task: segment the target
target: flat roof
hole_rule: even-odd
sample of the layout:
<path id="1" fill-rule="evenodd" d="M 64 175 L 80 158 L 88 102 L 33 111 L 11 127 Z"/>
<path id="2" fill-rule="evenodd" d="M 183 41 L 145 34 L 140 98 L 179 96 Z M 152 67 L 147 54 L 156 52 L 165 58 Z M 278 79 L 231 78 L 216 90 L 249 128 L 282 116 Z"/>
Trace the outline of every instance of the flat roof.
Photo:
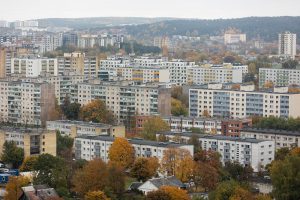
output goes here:
<path id="1" fill-rule="evenodd" d="M 240 131 L 243 132 L 250 132 L 261 133 L 272 134 L 285 135 L 296 136 L 300 136 L 300 132 L 295 131 L 291 131 L 275 129 L 270 129 L 254 128 L 244 128 Z"/>
<path id="2" fill-rule="evenodd" d="M 160 142 L 147 140 L 135 138 L 131 139 L 127 139 L 131 144 L 142 145 L 154 146 L 159 147 L 177 147 L 186 146 L 186 144 L 183 144 L 171 142 Z M 108 141 L 113 142 L 115 138 L 114 137 L 106 136 L 90 136 L 85 135 L 76 137 L 77 138 L 93 140 L 106 141 Z"/>
<path id="3" fill-rule="evenodd" d="M 253 138 L 248 138 L 234 137 L 219 135 L 213 135 L 201 134 L 189 132 L 173 132 L 170 131 L 166 132 L 161 132 L 156 134 L 171 135 L 176 136 L 191 137 L 194 135 L 198 136 L 198 138 L 210 139 L 217 140 L 224 140 L 240 142 L 257 143 L 263 142 L 268 140 L 261 140 Z"/>
<path id="4" fill-rule="evenodd" d="M 88 122 L 82 121 L 65 120 L 57 120 L 55 121 L 47 121 L 47 126 L 49 122 L 50 123 L 58 123 L 67 125 L 68 124 L 84 126 L 94 127 L 105 128 L 110 128 L 112 125 L 101 123 Z"/>

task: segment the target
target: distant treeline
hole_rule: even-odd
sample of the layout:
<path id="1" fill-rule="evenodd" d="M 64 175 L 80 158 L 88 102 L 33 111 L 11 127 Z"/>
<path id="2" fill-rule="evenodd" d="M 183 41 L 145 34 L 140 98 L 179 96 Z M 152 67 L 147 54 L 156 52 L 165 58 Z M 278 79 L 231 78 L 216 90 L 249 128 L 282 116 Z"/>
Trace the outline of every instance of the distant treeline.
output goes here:
<path id="1" fill-rule="evenodd" d="M 203 20 L 171 20 L 150 24 L 146 24 L 126 27 L 128 33 L 137 37 L 153 36 L 176 35 L 220 35 L 224 33 L 229 27 L 241 30 L 241 32 L 246 33 L 248 39 L 260 37 L 266 41 L 273 41 L 278 39 L 278 33 L 285 31 L 289 31 L 297 34 L 298 38 L 298 41 L 300 41 L 300 17 L 247 17 L 249 18 L 229 19 Z"/>

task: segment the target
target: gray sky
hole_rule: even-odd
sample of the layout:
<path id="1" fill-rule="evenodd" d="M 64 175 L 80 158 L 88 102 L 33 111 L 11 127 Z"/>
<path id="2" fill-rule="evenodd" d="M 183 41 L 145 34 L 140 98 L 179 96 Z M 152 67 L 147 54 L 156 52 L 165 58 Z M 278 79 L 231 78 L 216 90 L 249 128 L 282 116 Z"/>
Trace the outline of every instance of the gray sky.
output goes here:
<path id="1" fill-rule="evenodd" d="M 300 0 L 1 0 L 0 15 L 0 20 L 20 20 L 37 18 L 62 17 L 72 18 L 79 17 L 90 17 L 113 16 L 118 16 L 122 17 L 126 16 L 145 17 L 167 17 L 190 18 L 215 19 L 218 18 L 235 18 L 249 16 L 296 16 L 300 15 Z"/>

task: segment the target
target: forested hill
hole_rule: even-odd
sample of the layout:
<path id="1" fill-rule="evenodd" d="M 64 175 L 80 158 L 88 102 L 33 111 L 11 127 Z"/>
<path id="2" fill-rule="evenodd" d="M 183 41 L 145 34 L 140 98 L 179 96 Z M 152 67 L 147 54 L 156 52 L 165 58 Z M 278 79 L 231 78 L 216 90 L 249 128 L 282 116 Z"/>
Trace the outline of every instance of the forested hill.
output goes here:
<path id="1" fill-rule="evenodd" d="M 266 41 L 270 41 L 277 40 L 278 36 L 278 33 L 285 31 L 289 31 L 297 34 L 299 44 L 300 40 L 300 17 L 246 17 L 248 18 L 230 19 L 202 20 L 193 19 L 189 20 L 188 19 L 163 21 L 150 24 L 145 24 L 133 26 L 127 26 L 127 32 L 137 37 L 153 36 L 172 35 L 186 35 L 190 33 L 201 35 L 220 35 L 224 33 L 224 30 L 226 30 L 230 27 L 238 29 L 247 34 L 247 38 L 254 38 L 258 36 Z"/>

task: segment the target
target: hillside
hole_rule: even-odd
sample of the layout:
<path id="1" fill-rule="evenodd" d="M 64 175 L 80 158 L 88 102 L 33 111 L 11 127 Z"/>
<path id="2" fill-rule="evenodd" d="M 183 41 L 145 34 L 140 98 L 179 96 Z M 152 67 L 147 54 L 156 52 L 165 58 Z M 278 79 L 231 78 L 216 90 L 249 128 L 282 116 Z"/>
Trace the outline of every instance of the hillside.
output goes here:
<path id="1" fill-rule="evenodd" d="M 249 18 L 231 19 L 203 20 L 198 20 L 194 19 L 188 20 L 189 19 L 177 20 L 170 20 L 148 24 L 129 26 L 126 27 L 128 33 L 138 38 L 158 36 L 167 35 L 185 35 L 188 33 L 195 33 L 199 35 L 220 35 L 224 33 L 224 30 L 228 29 L 229 27 L 233 27 L 239 29 L 243 32 L 246 33 L 248 38 L 254 38 L 259 37 L 267 41 L 272 41 L 277 40 L 279 33 L 287 30 L 297 34 L 298 38 L 298 44 L 300 41 L 300 17 L 247 17 Z"/>
<path id="2" fill-rule="evenodd" d="M 132 25 L 136 25 L 154 23 L 170 19 L 171 18 L 152 18 L 132 17 L 94 17 L 90 18 L 54 18 L 36 19 L 38 20 L 41 27 L 55 26 L 56 27 L 66 27 L 78 29 L 87 28 L 99 28 L 109 26 L 115 26 Z"/>

